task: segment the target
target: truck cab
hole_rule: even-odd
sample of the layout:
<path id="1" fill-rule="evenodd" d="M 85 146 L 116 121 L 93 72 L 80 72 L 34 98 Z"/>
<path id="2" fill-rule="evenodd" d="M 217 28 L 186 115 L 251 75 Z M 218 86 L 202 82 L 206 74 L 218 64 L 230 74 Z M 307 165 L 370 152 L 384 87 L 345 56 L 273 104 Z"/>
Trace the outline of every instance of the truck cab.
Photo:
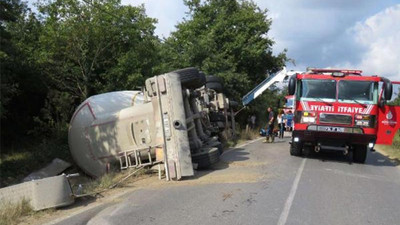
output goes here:
<path id="1" fill-rule="evenodd" d="M 387 101 L 392 99 L 393 83 L 384 77 L 374 76 L 362 76 L 362 70 L 332 69 L 320 69 L 312 68 L 303 73 L 299 73 L 292 76 L 289 81 L 289 94 L 295 96 L 294 127 L 290 149 L 291 155 L 301 156 L 305 148 L 312 149 L 316 152 L 323 151 L 340 151 L 346 154 L 352 151 L 354 162 L 365 163 L 368 150 L 373 148 L 376 143 L 390 144 L 399 126 L 398 122 L 400 114 L 400 107 L 386 105 Z M 382 118 L 391 118 L 387 123 L 382 123 Z"/>

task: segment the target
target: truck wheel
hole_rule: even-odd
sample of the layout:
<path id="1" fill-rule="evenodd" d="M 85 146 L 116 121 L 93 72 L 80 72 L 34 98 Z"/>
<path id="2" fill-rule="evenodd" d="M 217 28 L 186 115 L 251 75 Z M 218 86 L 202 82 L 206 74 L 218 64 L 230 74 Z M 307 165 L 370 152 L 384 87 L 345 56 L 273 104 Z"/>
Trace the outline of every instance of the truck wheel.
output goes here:
<path id="1" fill-rule="evenodd" d="M 210 122 L 225 122 L 225 116 L 221 113 L 214 112 L 210 112 L 209 115 Z"/>
<path id="2" fill-rule="evenodd" d="M 198 164 L 198 169 L 202 169 L 206 168 L 215 163 L 219 161 L 219 158 L 220 154 L 218 150 L 219 149 L 215 147 L 213 148 L 212 148 L 208 151 L 197 153 L 192 155 L 192 162 Z"/>
<path id="3" fill-rule="evenodd" d="M 365 145 L 355 145 L 353 151 L 353 161 L 357 163 L 364 163 L 366 159 L 367 153 L 367 146 Z"/>
<path id="4" fill-rule="evenodd" d="M 213 75 L 209 75 L 211 76 L 206 76 L 206 82 L 209 83 L 218 83 L 222 84 L 222 82 L 221 78 L 218 77 Z"/>
<path id="5" fill-rule="evenodd" d="M 301 156 L 302 152 L 302 143 L 296 143 L 292 141 L 291 145 L 290 146 L 290 154 L 294 156 Z"/>
<path id="6" fill-rule="evenodd" d="M 222 93 L 223 92 L 223 88 L 221 83 L 213 82 L 209 82 L 211 83 L 206 83 L 206 87 L 210 89 L 214 90 L 218 93 Z"/>
<path id="7" fill-rule="evenodd" d="M 181 84 L 186 87 L 189 88 L 193 88 L 195 89 L 201 87 L 205 84 L 206 80 L 205 75 L 204 73 L 200 72 L 195 68 L 193 67 L 189 67 L 191 68 L 187 68 L 183 69 L 174 71 L 173 72 L 178 74 L 180 76 Z"/>
<path id="8" fill-rule="evenodd" d="M 313 150 L 313 146 L 304 146 L 302 150 L 302 154 L 306 157 L 309 157 L 313 151 L 311 150 Z"/>

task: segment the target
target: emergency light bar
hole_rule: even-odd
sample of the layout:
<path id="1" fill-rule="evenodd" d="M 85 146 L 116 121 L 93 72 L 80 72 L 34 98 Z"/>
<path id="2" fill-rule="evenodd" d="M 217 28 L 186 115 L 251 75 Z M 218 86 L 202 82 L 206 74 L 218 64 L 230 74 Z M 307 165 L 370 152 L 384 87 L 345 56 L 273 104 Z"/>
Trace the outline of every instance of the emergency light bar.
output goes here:
<path id="1" fill-rule="evenodd" d="M 307 71 L 310 71 L 312 73 L 329 73 L 333 75 L 337 75 L 341 74 L 346 75 L 350 74 L 359 75 L 361 76 L 362 70 L 357 70 L 339 69 L 329 69 L 311 68 L 307 68 Z"/>

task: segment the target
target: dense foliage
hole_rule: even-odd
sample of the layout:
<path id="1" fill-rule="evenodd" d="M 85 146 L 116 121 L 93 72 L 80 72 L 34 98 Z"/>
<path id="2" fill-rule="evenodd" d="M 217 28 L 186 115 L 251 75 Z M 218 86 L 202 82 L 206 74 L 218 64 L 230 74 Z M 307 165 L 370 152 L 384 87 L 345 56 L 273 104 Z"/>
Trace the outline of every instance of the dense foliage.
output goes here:
<path id="1" fill-rule="evenodd" d="M 1 69 L 1 139 L 2 151 L 7 150 L 7 146 L 21 142 L 22 137 L 31 137 L 35 140 L 51 139 L 59 131 L 66 131 L 71 116 L 77 105 L 90 96 L 110 91 L 135 89 L 143 85 L 145 78 L 176 69 L 191 66 L 195 66 L 208 74 L 212 74 L 222 77 L 229 97 L 237 100 L 263 79 L 270 73 L 277 71 L 287 60 L 284 52 L 275 57 L 272 53 L 273 41 L 267 36 L 271 23 L 266 10 L 261 10 L 257 5 L 250 1 L 227 0 L 185 1 L 189 9 L 186 17 L 168 39 L 160 40 L 154 33 L 156 20 L 147 16 L 143 6 L 135 7 L 121 4 L 120 0 L 63 0 L 41 1 L 37 3 L 37 12 L 32 12 L 21 0 L 1 0 L 0 4 L 1 34 L 0 59 Z M 266 97 L 254 104 L 254 109 L 262 112 L 266 104 L 277 104 Z M 276 96 L 278 91 L 270 91 L 267 96 Z"/>
<path id="2" fill-rule="evenodd" d="M 286 54 L 282 53 L 276 57 L 272 55 L 272 49 L 273 41 L 267 37 L 268 32 L 271 24 L 271 20 L 267 18 L 267 10 L 262 10 L 254 3 L 250 1 L 224 0 L 211 0 L 201 3 L 197 0 L 188 0 L 184 2 L 189 8 L 188 19 L 182 22 L 177 25 L 177 31 L 172 33 L 170 37 L 166 39 L 162 47 L 162 57 L 164 69 L 173 69 L 190 66 L 195 66 L 203 71 L 207 74 L 212 74 L 222 77 L 225 82 L 225 89 L 231 97 L 238 99 L 264 79 L 267 73 L 273 73 L 283 67 L 286 61 Z"/>

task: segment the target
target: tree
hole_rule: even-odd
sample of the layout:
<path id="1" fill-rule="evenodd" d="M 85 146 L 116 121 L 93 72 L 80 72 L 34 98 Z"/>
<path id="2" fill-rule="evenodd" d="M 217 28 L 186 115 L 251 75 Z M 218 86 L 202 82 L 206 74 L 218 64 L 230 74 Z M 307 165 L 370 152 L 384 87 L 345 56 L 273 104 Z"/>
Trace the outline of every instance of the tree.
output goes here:
<path id="1" fill-rule="evenodd" d="M 142 84 L 146 77 L 153 75 L 153 67 L 156 62 L 155 52 L 158 40 L 153 34 L 155 20 L 147 17 L 143 7 L 122 6 L 119 0 L 100 0 L 96 1 L 90 0 L 81 1 L 77 0 L 56 0 L 56 1 L 40 5 L 39 10 L 42 15 L 43 31 L 40 36 L 38 50 L 36 54 L 39 63 L 46 78 L 48 86 L 53 90 L 47 100 L 47 106 L 53 110 L 47 110 L 46 115 L 54 114 L 48 118 L 58 118 L 59 122 L 67 122 L 78 104 L 92 95 L 104 92 L 126 89 L 132 89 Z"/>
<path id="2" fill-rule="evenodd" d="M 224 0 L 207 0 L 202 3 L 197 0 L 188 0 L 184 3 L 189 7 L 188 18 L 177 25 L 177 31 L 173 32 L 170 37 L 164 40 L 162 53 L 163 63 L 160 69 L 165 71 L 189 66 L 196 66 L 208 74 L 213 74 L 223 78 L 225 85 L 225 89 L 231 97 L 238 99 L 258 83 L 264 79 L 267 73 L 273 73 L 280 69 L 285 63 L 287 59 L 284 51 L 277 56 L 273 56 L 271 48 L 274 42 L 266 36 L 271 26 L 271 20 L 267 19 L 267 10 L 262 10 L 254 3 L 250 1 Z"/>
<path id="3" fill-rule="evenodd" d="M 14 65 L 20 64 L 19 62 L 17 63 L 16 57 L 18 54 L 16 49 L 12 42 L 12 37 L 7 27 L 10 22 L 15 22 L 23 10 L 23 5 L 18 1 L 12 1 L 9 0 L 5 1 L 1 1 L 0 4 L 0 63 L 1 79 L 0 86 L 1 84 L 0 109 L 0 118 L 5 118 L 7 114 L 7 106 L 10 101 L 18 92 L 18 84 L 16 81 L 17 73 L 21 71 L 16 71 L 16 69 L 20 67 Z"/>
<path id="4" fill-rule="evenodd" d="M 41 27 L 40 23 L 35 16 L 26 5 L 18 0 L 11 0 L 9 1 L 1 1 L 1 27 L 0 63 L 1 75 L 1 118 L 2 132 L 1 130 L 2 145 L 12 142 L 13 139 L 17 140 L 33 127 L 33 121 L 32 117 L 38 114 L 44 103 L 43 99 L 46 95 L 47 90 L 40 76 L 40 70 L 32 53 L 36 47 L 37 40 L 40 32 Z"/>

